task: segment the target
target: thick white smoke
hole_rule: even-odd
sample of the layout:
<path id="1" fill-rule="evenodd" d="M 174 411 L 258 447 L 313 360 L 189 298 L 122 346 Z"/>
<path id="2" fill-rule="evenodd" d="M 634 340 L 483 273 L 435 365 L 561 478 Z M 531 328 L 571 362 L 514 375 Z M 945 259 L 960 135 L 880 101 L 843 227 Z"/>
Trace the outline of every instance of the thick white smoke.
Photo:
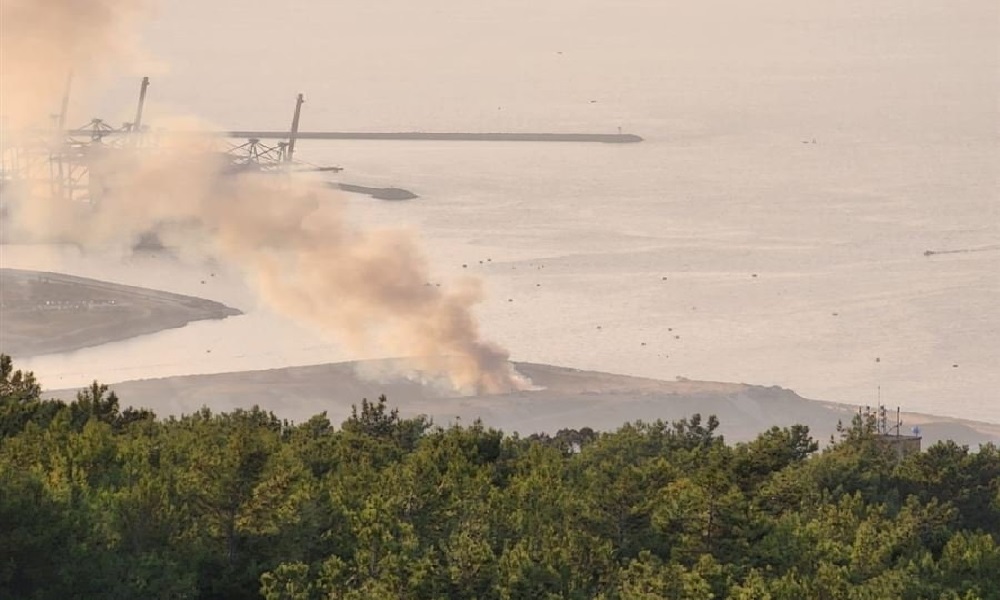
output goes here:
<path id="1" fill-rule="evenodd" d="M 130 244 L 145 232 L 158 231 L 240 265 L 257 285 L 262 297 L 276 309 L 335 333 L 353 347 L 376 348 L 414 359 L 417 368 L 446 377 L 457 391 L 497 393 L 523 387 L 525 383 L 511 368 L 506 351 L 481 339 L 471 308 L 480 300 L 479 286 L 472 279 L 451 290 L 430 286 L 429 268 L 413 237 L 398 231 L 362 231 L 351 227 L 343 217 L 339 200 L 329 189 L 284 175 L 232 174 L 223 156 L 194 149 L 191 138 L 163 139 L 155 149 L 140 149 L 126 144 L 89 153 L 89 169 L 102 191 L 97 202 L 79 204 L 50 194 L 46 185 L 28 190 L 9 207 L 13 229 L 38 239 L 72 241 L 86 247 Z M 52 106 L 52 97 L 59 97 L 66 71 L 128 51 L 120 37 L 140 5 L 116 0 L 3 0 L 4 108 L 13 122 L 25 127 L 37 121 L 40 107 Z"/>

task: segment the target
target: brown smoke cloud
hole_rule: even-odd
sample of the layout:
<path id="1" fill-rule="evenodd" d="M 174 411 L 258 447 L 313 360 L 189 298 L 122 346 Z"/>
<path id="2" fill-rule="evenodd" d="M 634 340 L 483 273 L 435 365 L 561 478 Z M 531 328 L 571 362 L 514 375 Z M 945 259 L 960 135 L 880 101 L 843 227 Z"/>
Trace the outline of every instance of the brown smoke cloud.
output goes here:
<path id="1" fill-rule="evenodd" d="M 92 157 L 91 173 L 101 173 L 100 187 L 106 190 L 97 203 L 70 202 L 38 191 L 10 206 L 15 231 L 39 240 L 57 240 L 94 248 L 118 244 L 127 247 L 151 230 L 188 248 L 198 248 L 242 267 L 255 283 L 263 299 L 277 310 L 330 331 L 356 350 L 376 349 L 407 357 L 420 370 L 444 376 L 457 391 L 468 393 L 499 393 L 523 388 L 525 383 L 511 368 L 506 350 L 482 340 L 471 309 L 482 299 L 477 281 L 469 279 L 450 289 L 428 285 L 431 270 L 413 236 L 398 230 L 361 230 L 351 227 L 343 215 L 341 198 L 331 190 L 288 174 L 227 173 L 227 161 L 217 155 L 190 149 L 190 139 L 177 139 L 146 150 L 124 146 L 105 148 L 103 157 Z"/>
<path id="2" fill-rule="evenodd" d="M 35 186 L 5 200 L 13 231 L 38 240 L 73 242 L 85 247 L 128 246 L 149 231 L 240 265 L 256 284 L 262 297 L 276 309 L 338 335 L 353 348 L 382 350 L 411 358 L 414 367 L 445 378 L 455 390 L 467 393 L 501 393 L 527 385 L 512 369 L 506 351 L 482 339 L 471 309 L 482 297 L 477 281 L 465 280 L 451 290 L 428 285 L 430 268 L 413 237 L 401 231 L 363 231 L 349 226 L 337 196 L 327 188 L 285 174 L 233 173 L 224 156 L 204 148 L 206 138 L 174 136 L 149 149 L 125 142 L 94 143 L 86 152 L 94 201 L 82 204 L 51 193 L 51 185 Z M 144 5 L 134 0 L 2 0 L 3 112 L 18 127 L 34 127 L 52 112 L 53 100 L 61 97 L 67 72 L 97 72 L 97 61 L 112 59 L 130 51 L 129 31 Z"/>
<path id="3" fill-rule="evenodd" d="M 138 54 L 134 27 L 140 16 L 149 10 L 145 0 L 3 0 L 0 4 L 0 112 L 9 127 L 23 127 L 47 125 L 50 114 L 58 113 L 68 75 L 74 73 L 74 87 L 82 88 L 92 77 L 104 75 L 106 70 L 134 58 Z"/>

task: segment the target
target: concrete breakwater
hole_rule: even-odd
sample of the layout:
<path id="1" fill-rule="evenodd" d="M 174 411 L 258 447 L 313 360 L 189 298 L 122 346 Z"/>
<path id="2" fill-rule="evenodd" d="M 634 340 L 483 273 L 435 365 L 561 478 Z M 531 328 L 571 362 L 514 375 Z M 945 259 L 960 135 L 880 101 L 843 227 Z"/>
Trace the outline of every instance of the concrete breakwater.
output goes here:
<path id="1" fill-rule="evenodd" d="M 415 194 L 408 190 L 393 187 L 385 188 L 370 187 L 343 183 L 331 183 L 331 187 L 348 192 L 368 195 L 376 199 L 397 201 L 414 199 L 419 197 Z"/>
<path id="2" fill-rule="evenodd" d="M 643 137 L 632 134 L 568 133 L 453 133 L 431 132 L 298 132 L 297 139 L 354 140 L 401 140 L 424 141 L 480 141 L 547 142 L 602 143 L 635 143 L 643 141 Z M 226 133 L 227 137 L 240 138 L 271 139 L 288 139 L 291 132 L 279 131 L 231 131 Z"/>

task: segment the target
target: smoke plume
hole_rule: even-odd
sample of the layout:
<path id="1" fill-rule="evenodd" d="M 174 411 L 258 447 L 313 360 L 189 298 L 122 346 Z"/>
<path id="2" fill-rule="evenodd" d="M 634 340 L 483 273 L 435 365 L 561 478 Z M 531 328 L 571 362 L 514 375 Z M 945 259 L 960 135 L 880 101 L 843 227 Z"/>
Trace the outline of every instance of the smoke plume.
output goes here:
<path id="1" fill-rule="evenodd" d="M 132 60 L 138 53 L 134 25 L 147 8 L 145 0 L 3 0 L 0 4 L 0 113 L 7 122 L 7 127 L 35 127 L 47 124 L 50 115 L 59 112 L 68 77 L 73 73 L 76 87 L 83 87 L 84 82 L 105 74 L 106 69 Z"/>
<path id="2" fill-rule="evenodd" d="M 512 369 L 505 350 L 482 339 L 471 309 L 482 297 L 477 281 L 467 279 L 451 290 L 429 285 L 429 267 L 413 237 L 399 231 L 353 229 L 343 216 L 341 202 L 330 189 L 283 174 L 235 173 L 224 156 L 204 148 L 205 137 L 174 136 L 149 149 L 129 142 L 93 143 L 86 152 L 92 202 L 71 202 L 45 185 L 23 190 L 8 206 L 12 228 L 37 240 L 73 242 L 83 247 L 129 246 L 144 234 L 152 231 L 243 267 L 264 300 L 278 310 L 340 336 L 351 347 L 411 357 L 417 368 L 443 377 L 459 392 L 493 393 L 522 388 L 525 383 Z M 2 0 L 4 109 L 16 126 L 33 126 L 61 94 L 67 71 L 93 71 L 94 61 L 128 51 L 125 34 L 142 4 L 123 0 Z"/>

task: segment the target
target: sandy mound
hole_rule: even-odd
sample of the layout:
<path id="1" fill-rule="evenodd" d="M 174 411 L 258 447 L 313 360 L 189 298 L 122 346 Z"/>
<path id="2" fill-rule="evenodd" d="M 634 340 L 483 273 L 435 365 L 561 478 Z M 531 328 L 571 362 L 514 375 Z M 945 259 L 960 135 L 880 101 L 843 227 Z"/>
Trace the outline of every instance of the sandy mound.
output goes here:
<path id="1" fill-rule="evenodd" d="M 66 352 L 182 326 L 192 321 L 224 318 L 242 313 L 238 310 L 213 301 L 155 290 L 116 284 L 62 274 L 0 268 L 0 351 L 18 357 Z"/>
<path id="2" fill-rule="evenodd" d="M 730 441 L 747 440 L 773 425 L 808 424 L 816 438 L 824 442 L 834 433 L 839 420 L 849 421 L 855 407 L 807 400 L 787 389 L 740 384 L 691 381 L 661 381 L 529 363 L 514 363 L 540 389 L 501 395 L 464 397 L 450 397 L 431 385 L 391 374 L 392 361 L 364 361 L 223 374 L 186 376 L 123 382 L 112 386 L 125 403 L 151 408 L 160 415 L 190 413 L 205 405 L 218 412 L 257 404 L 283 418 L 301 421 L 324 410 L 336 424 L 348 417 L 352 404 L 384 394 L 405 415 L 426 414 L 442 425 L 460 419 L 464 424 L 480 417 L 487 425 L 522 434 L 588 426 L 600 430 L 613 429 L 630 420 L 681 419 L 695 413 L 718 415 L 722 432 Z M 903 413 L 904 433 L 918 423 L 926 444 L 945 438 L 973 446 L 986 441 L 1000 442 L 1000 426 L 940 417 Z M 49 395 L 71 399 L 73 390 L 60 390 Z"/>

